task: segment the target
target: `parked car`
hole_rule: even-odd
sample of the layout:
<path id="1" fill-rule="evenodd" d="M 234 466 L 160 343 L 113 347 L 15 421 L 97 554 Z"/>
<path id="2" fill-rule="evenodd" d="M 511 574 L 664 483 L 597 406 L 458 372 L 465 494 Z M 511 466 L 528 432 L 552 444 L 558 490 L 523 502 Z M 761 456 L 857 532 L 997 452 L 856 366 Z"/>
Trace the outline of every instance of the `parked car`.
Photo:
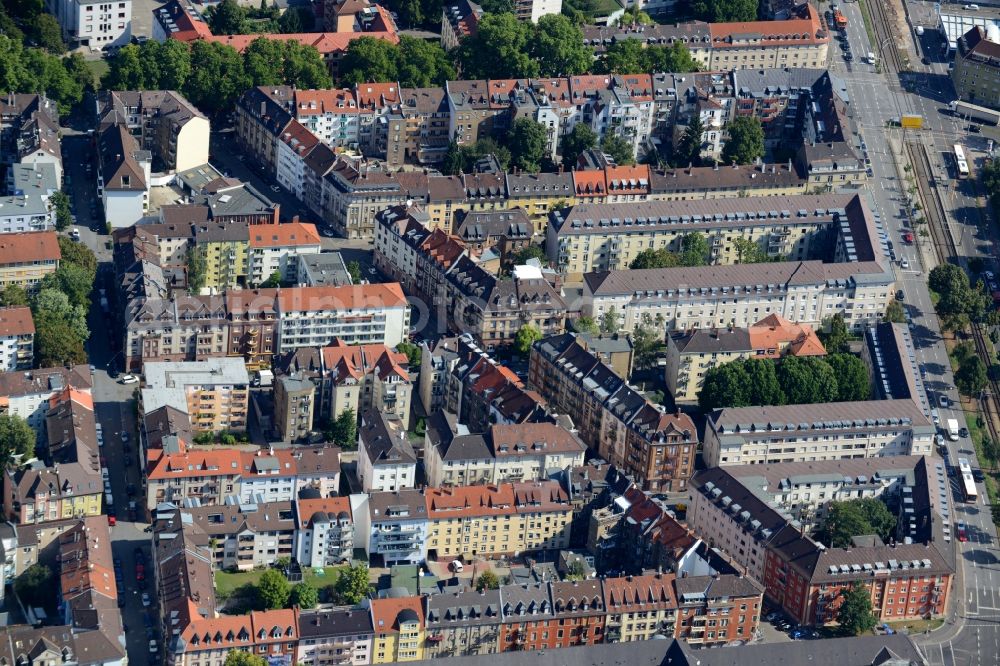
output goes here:
<path id="1" fill-rule="evenodd" d="M 947 408 L 950 406 L 950 402 L 946 395 L 942 394 L 939 397 L 939 403 L 941 408 Z"/>
<path id="2" fill-rule="evenodd" d="M 150 596 L 148 592 L 143 592 L 141 598 L 143 607 L 147 608 L 151 606 L 151 600 Z"/>
<path id="3" fill-rule="evenodd" d="M 965 438 L 969 437 L 969 431 L 964 427 L 963 427 L 959 429 L 959 436 L 963 438 Z"/>
<path id="4" fill-rule="evenodd" d="M 959 542 L 964 542 L 968 541 L 968 537 L 964 523 L 957 523 L 956 528 L 957 534 L 957 538 Z"/>
<path id="5" fill-rule="evenodd" d="M 121 377 L 120 383 L 125 385 L 137 383 L 139 382 L 139 378 L 133 375 L 129 374 Z"/>

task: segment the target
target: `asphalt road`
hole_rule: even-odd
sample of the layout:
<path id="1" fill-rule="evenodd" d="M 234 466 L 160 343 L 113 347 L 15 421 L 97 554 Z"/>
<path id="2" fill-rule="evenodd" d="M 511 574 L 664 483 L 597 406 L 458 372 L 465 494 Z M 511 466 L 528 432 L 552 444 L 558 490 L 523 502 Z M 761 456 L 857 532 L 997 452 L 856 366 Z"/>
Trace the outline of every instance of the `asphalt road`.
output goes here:
<path id="1" fill-rule="evenodd" d="M 900 212 L 904 202 L 905 183 L 901 185 L 890 147 L 904 141 L 902 130 L 886 130 L 885 121 L 909 113 L 922 114 L 929 129 L 916 134 L 928 150 L 947 212 L 951 232 L 966 256 L 992 255 L 992 246 L 973 226 L 971 183 L 954 181 L 947 156 L 956 142 L 978 147 L 983 143 L 978 137 L 965 135 L 965 124 L 947 113 L 947 102 L 955 97 L 947 76 L 947 64 L 934 52 L 934 35 L 926 35 L 917 48 L 930 60 L 930 65 L 915 64 L 916 71 L 901 82 L 893 75 L 877 74 L 870 65 L 847 65 L 836 55 L 832 57 L 831 68 L 846 81 L 859 131 L 867 145 L 874 175 L 869 190 L 874 210 L 880 215 L 898 254 L 908 259 L 913 270 L 905 271 L 896 266 L 898 282 L 905 294 L 905 308 L 910 319 L 918 361 L 927 374 L 926 383 L 931 403 L 936 405 L 942 393 L 953 402 L 957 398 L 949 362 L 926 286 L 926 272 L 933 267 L 933 253 L 903 244 L 899 230 L 906 224 Z M 931 635 L 915 637 L 930 664 L 995 664 L 1000 646 L 1000 552 L 997 548 L 997 536 L 981 485 L 979 504 L 963 503 L 953 481 L 954 520 L 965 522 L 970 541 L 956 544 L 959 573 L 953 586 L 949 623 Z M 849 20 L 848 32 L 857 58 L 879 49 L 869 43 L 857 3 L 840 4 Z M 969 441 L 947 442 L 951 463 L 959 457 L 967 457 L 974 468 L 979 467 Z M 937 408 L 941 419 L 956 418 L 964 425 L 963 412 Z"/>

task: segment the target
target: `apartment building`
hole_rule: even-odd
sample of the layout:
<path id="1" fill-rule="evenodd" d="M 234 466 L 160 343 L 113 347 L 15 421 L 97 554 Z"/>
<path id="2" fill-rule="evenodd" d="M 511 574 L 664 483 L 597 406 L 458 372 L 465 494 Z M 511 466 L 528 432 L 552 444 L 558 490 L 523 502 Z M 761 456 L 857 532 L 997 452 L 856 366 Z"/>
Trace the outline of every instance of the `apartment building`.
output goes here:
<path id="1" fill-rule="evenodd" d="M 258 450 L 255 454 L 244 452 L 241 457 L 242 471 L 239 495 L 241 502 L 264 503 L 290 501 L 304 488 L 312 488 L 319 492 L 320 497 L 328 497 L 338 493 L 340 476 L 340 449 L 336 447 L 298 447 L 291 449 Z"/>
<path id="2" fill-rule="evenodd" d="M 794 620 L 804 624 L 824 623 L 836 617 L 840 591 L 859 581 L 871 591 L 874 607 L 880 621 L 939 615 L 945 612 L 954 568 L 942 552 L 950 549 L 948 536 L 941 538 L 942 511 L 948 513 L 934 486 L 939 475 L 931 459 L 922 455 L 885 460 L 876 458 L 707 469 L 695 478 L 687 518 L 693 530 L 730 554 Z M 805 526 L 819 519 L 830 501 L 851 497 L 877 497 L 901 507 L 894 544 L 886 546 L 877 536 L 860 540 L 849 548 L 826 547 L 806 535 Z M 767 488 L 772 480 L 777 487 Z"/>
<path id="3" fill-rule="evenodd" d="M 90 394 L 94 381 L 87 365 L 76 365 L 71 367 L 43 368 L 25 372 L 17 371 L 0 372 L 0 412 L 18 416 L 24 419 L 39 434 L 44 433 L 45 419 L 50 410 L 53 398 L 59 396 L 65 389 L 70 388 L 79 393 Z"/>
<path id="4" fill-rule="evenodd" d="M 379 664 L 412 661 L 423 659 L 426 634 L 424 624 L 424 610 L 421 596 L 402 596 L 371 599 L 367 601 L 373 619 L 374 637 L 371 664 Z"/>
<path id="5" fill-rule="evenodd" d="M 306 379 L 292 376 L 282 376 L 275 379 L 273 392 L 274 404 L 274 421 L 283 442 L 297 442 L 307 439 L 313 431 L 314 412 L 316 405 L 316 388 L 314 383 Z"/>
<path id="6" fill-rule="evenodd" d="M 702 456 L 707 466 L 748 465 L 894 456 L 933 455 L 936 428 L 912 399 L 891 399 L 886 400 L 721 409 L 713 412 L 707 420 Z"/>
<path id="7" fill-rule="evenodd" d="M 997 63 L 1000 56 L 1000 37 L 992 27 L 973 26 L 957 40 L 954 65 L 950 75 L 959 99 L 978 105 L 996 108 L 1000 106 L 1000 94 L 996 91 L 1000 80 L 1000 67 Z"/>
<path id="8" fill-rule="evenodd" d="M 444 158 L 450 139 L 449 128 L 450 112 L 446 91 L 442 86 L 425 88 L 404 88 L 400 90 L 398 102 L 388 108 L 384 122 L 378 126 L 376 152 L 383 151 L 388 165 L 394 169 L 408 163 L 429 164 L 438 163 Z"/>
<path id="9" fill-rule="evenodd" d="M 249 238 L 250 228 L 244 225 L 216 222 L 210 222 L 194 226 L 194 240 L 195 248 L 205 260 L 205 287 L 220 291 L 233 288 L 244 283 L 247 279 L 248 269 Z"/>
<path id="10" fill-rule="evenodd" d="M 86 0 L 47 0 L 46 8 L 59 22 L 64 40 L 74 46 L 87 46 L 93 49 L 102 49 L 108 46 L 122 46 L 128 43 L 131 36 L 132 0 L 116 0 L 112 2 L 90 2 Z"/>
<path id="11" fill-rule="evenodd" d="M 495 654 L 499 652 L 499 638 L 501 622 L 501 605 L 500 590 L 486 590 L 480 591 L 470 590 L 425 596 L 426 640 L 423 654 L 427 658 L 452 657 Z"/>
<path id="12" fill-rule="evenodd" d="M 600 456 L 634 478 L 648 490 L 674 492 L 685 489 L 692 472 L 697 445 L 697 432 L 689 416 L 680 413 L 668 414 L 648 401 L 577 341 L 575 334 L 568 333 L 540 340 L 533 346 L 529 363 L 529 385 L 543 395 L 557 408 L 568 414 L 578 428 L 581 440 L 597 451 Z"/>
<path id="13" fill-rule="evenodd" d="M 124 122 L 115 116 L 101 126 L 97 142 L 97 192 L 102 202 L 105 218 L 115 228 L 130 227 L 145 216 L 148 209 L 152 158 L 151 153 L 143 148 Z"/>
<path id="14" fill-rule="evenodd" d="M 262 504 L 244 504 L 228 503 L 219 505 L 186 507 L 183 511 L 208 537 L 213 564 L 217 570 L 234 569 L 244 571 L 269 567 L 282 557 L 290 558 L 294 555 L 293 540 L 296 529 L 292 502 L 285 501 Z"/>
<path id="15" fill-rule="evenodd" d="M 336 337 L 330 346 L 323 347 L 320 351 L 320 377 L 321 414 L 334 419 L 349 408 L 358 416 L 371 410 L 380 412 L 396 420 L 404 430 L 408 428 L 413 389 L 413 384 L 406 355 L 385 344 L 359 344 L 351 346 Z"/>
<path id="16" fill-rule="evenodd" d="M 176 91 L 155 90 L 151 91 L 105 91 L 97 98 L 97 117 L 105 121 L 123 122 L 132 134 L 138 137 L 140 145 L 162 163 L 167 171 L 182 172 L 209 164 L 209 146 L 210 124 L 208 118 Z"/>
<path id="17" fill-rule="evenodd" d="M 10 285 L 20 286 L 30 293 L 37 291 L 43 278 L 58 269 L 61 256 L 56 234 L 53 230 L 32 232 L 5 234 L 0 235 L 0 289 Z"/>
<path id="18" fill-rule="evenodd" d="M 0 163 L 8 167 L 16 165 L 41 168 L 48 164 L 53 170 L 57 190 L 62 180 L 62 162 L 59 127 L 59 116 L 56 103 L 42 94 L 9 93 L 0 100 Z M 6 185 L 10 188 L 13 183 L 13 174 L 8 170 Z"/>
<path id="19" fill-rule="evenodd" d="M 444 337 L 434 341 L 420 341 L 421 361 L 418 380 L 420 401 L 425 413 L 432 414 L 445 406 L 447 388 L 450 375 L 458 359 L 458 339 L 454 337 Z"/>
<path id="20" fill-rule="evenodd" d="M 337 287 L 304 287 L 282 290 L 278 299 L 281 321 L 277 351 L 284 353 L 300 347 L 323 346 L 338 338 L 348 345 L 361 344 L 382 344 L 394 347 L 408 337 L 409 328 L 409 307 L 404 294 L 398 283 Z"/>
<path id="21" fill-rule="evenodd" d="M 237 101 L 235 110 L 236 116 L 236 136 L 238 144 L 245 154 L 253 155 L 255 160 L 269 173 L 277 173 L 278 138 L 294 119 L 287 108 L 293 99 L 293 90 L 288 86 L 259 86 L 247 90 Z"/>
<path id="22" fill-rule="evenodd" d="M 55 228 L 55 211 L 49 203 L 49 195 L 31 192 L 23 193 L 0 197 L 0 233 L 8 234 L 23 232 L 34 232 L 51 230 Z"/>
<path id="23" fill-rule="evenodd" d="M 763 587 L 750 577 L 729 575 L 723 576 L 682 577 L 674 580 L 678 604 L 675 637 L 684 639 L 689 645 L 705 647 L 732 645 L 750 641 L 757 633 L 763 601 Z"/>
<path id="24" fill-rule="evenodd" d="M 30 369 L 33 364 L 33 353 L 35 329 L 30 307 L 9 307 L 0 309 L 0 371 L 9 371 Z"/>
<path id="25" fill-rule="evenodd" d="M 299 199 L 303 198 L 306 164 L 306 158 L 313 149 L 318 145 L 320 140 L 317 136 L 298 121 L 293 118 L 283 129 L 277 138 L 276 147 L 276 158 L 275 179 L 280 186 L 290 191 Z"/>
<path id="26" fill-rule="evenodd" d="M 922 367 L 918 362 L 912 333 L 907 325 L 884 322 L 866 330 L 861 356 L 868 369 L 870 385 L 876 398 L 882 400 L 909 399 L 917 403 L 925 416 L 930 416 L 932 407 L 930 403 L 932 393 L 926 390 L 923 379 L 924 372 Z"/>
<path id="27" fill-rule="evenodd" d="M 425 490 L 429 524 L 428 555 L 433 558 L 451 558 L 477 554 L 491 556 L 529 551 L 562 549 L 568 547 L 572 509 L 565 491 L 554 481 L 538 481 L 491 485 L 433 488 Z"/>
<path id="28" fill-rule="evenodd" d="M 684 236 L 700 232 L 710 244 L 710 264 L 729 265 L 741 262 L 739 238 L 754 243 L 768 256 L 797 261 L 828 257 L 831 244 L 840 236 L 868 235 L 873 225 L 870 212 L 856 193 L 681 201 L 654 201 L 631 204 L 583 204 L 552 212 L 546 234 L 545 250 L 549 260 L 571 276 L 593 271 L 626 269 L 641 251 L 652 248 L 680 252 Z"/>
<path id="29" fill-rule="evenodd" d="M 358 457 L 357 474 L 364 492 L 384 492 L 411 489 L 415 486 L 417 456 L 409 439 L 404 425 L 399 419 L 375 409 L 368 409 L 360 414 L 360 421 L 358 429 Z"/>
<path id="30" fill-rule="evenodd" d="M 299 254 L 296 258 L 297 264 L 295 281 L 301 286 L 343 286 L 352 284 L 352 279 L 340 252 L 335 251 L 313 254 Z"/>
<path id="31" fill-rule="evenodd" d="M 323 218 L 342 236 L 353 239 L 369 239 L 374 237 L 376 214 L 388 207 L 405 203 L 407 197 L 397 180 L 374 165 L 359 161 L 341 158 L 324 178 L 323 188 L 326 205 Z"/>
<path id="32" fill-rule="evenodd" d="M 224 329 L 218 333 L 228 341 L 228 356 L 242 357 L 248 369 L 266 369 L 271 367 L 271 362 L 275 353 L 278 334 L 279 320 L 277 308 L 278 289 L 241 289 L 227 291 L 224 295 L 225 318 Z"/>
<path id="33" fill-rule="evenodd" d="M 776 359 L 786 355 L 803 357 L 825 355 L 826 351 L 816 334 L 809 325 L 795 324 L 776 314 L 772 314 L 746 328 L 697 329 L 673 333 L 667 337 L 665 378 L 667 386 L 676 402 L 695 403 L 703 386 L 705 374 L 712 368 L 741 359 L 756 358 Z"/>
<path id="34" fill-rule="evenodd" d="M 422 493 L 416 490 L 403 490 L 395 492 L 372 493 L 366 496 L 352 496 L 352 514 L 356 524 L 355 540 L 356 546 L 363 548 L 374 562 L 384 562 L 386 567 L 395 564 L 422 564 L 427 556 L 427 543 L 429 535 L 429 525 L 426 501 Z"/>
<path id="35" fill-rule="evenodd" d="M 295 662 L 304 666 L 364 666 L 371 663 L 371 655 L 374 632 L 371 613 L 366 610 L 352 609 L 333 609 L 320 611 L 302 612 L 298 615 L 299 641 Z"/>
<path id="36" fill-rule="evenodd" d="M 201 362 L 151 362 L 144 365 L 145 385 L 141 392 L 141 407 L 143 412 L 150 412 L 167 405 L 189 414 L 193 428 L 198 432 L 245 431 L 247 418 L 249 375 L 241 358 L 211 358 Z"/>
<path id="37" fill-rule="evenodd" d="M 101 515 L 103 487 L 98 459 L 99 450 L 93 401 L 89 393 L 78 392 L 72 389 L 64 389 L 50 399 L 51 406 L 45 417 L 44 461 L 36 460 L 23 467 L 11 467 L 5 471 L 4 494 L 5 515 L 12 521 L 19 524 L 34 524 Z"/>
<path id="38" fill-rule="evenodd" d="M 546 479 L 548 470 L 579 466 L 583 464 L 586 447 L 574 432 L 554 423 L 533 423 L 493 425 L 485 432 L 472 434 L 468 427 L 458 422 L 455 414 L 442 410 L 428 416 L 423 450 L 425 474 L 429 486 L 461 486 L 489 483 L 495 484 Z"/>
<path id="39" fill-rule="evenodd" d="M 352 519 L 350 498 L 345 497 L 300 497 L 295 501 L 296 513 L 296 521 L 294 551 L 294 559 L 303 566 L 322 567 L 336 565 L 352 559 L 355 540 L 355 527 Z"/>
<path id="40" fill-rule="evenodd" d="M 297 222 L 275 225 L 257 225 L 249 230 L 249 240 L 247 282 L 252 285 L 258 285 L 277 273 L 282 283 L 292 283 L 296 282 L 299 255 L 315 255 L 320 253 L 322 249 L 319 235 L 314 224 Z"/>

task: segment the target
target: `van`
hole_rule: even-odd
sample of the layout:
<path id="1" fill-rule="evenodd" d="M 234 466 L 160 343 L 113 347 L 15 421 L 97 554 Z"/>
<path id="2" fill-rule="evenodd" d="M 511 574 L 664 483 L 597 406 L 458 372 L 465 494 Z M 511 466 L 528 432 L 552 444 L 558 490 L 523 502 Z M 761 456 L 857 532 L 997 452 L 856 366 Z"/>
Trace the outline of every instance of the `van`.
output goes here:
<path id="1" fill-rule="evenodd" d="M 455 573 L 462 573 L 464 569 L 464 565 L 459 560 L 454 560 L 449 565 L 450 569 Z"/>

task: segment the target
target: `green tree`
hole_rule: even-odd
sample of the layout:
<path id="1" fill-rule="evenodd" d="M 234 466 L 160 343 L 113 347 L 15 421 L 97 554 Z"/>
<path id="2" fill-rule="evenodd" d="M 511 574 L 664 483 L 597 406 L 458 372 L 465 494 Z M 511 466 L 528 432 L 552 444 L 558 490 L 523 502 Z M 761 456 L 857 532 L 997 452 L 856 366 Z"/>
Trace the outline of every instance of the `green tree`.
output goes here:
<path id="1" fill-rule="evenodd" d="M 267 666 L 267 660 L 263 657 L 241 650 L 231 650 L 227 655 L 223 666 Z"/>
<path id="2" fill-rule="evenodd" d="M 888 305 L 884 316 L 883 321 L 891 323 L 906 323 L 905 312 L 902 303 L 896 300 L 892 300 Z"/>
<path id="3" fill-rule="evenodd" d="M 878 624 L 873 612 L 873 608 L 869 590 L 864 584 L 857 582 L 850 587 L 841 590 L 842 603 L 838 611 L 837 619 L 842 631 L 847 635 L 858 636 L 869 632 Z"/>
<path id="4" fill-rule="evenodd" d="M 696 115 L 690 121 L 676 147 L 673 154 L 673 166 L 683 168 L 690 166 L 701 166 L 702 137 L 704 132 L 704 127 L 700 117 Z"/>
<path id="5" fill-rule="evenodd" d="M 565 580 L 572 581 L 582 581 L 585 577 L 585 568 L 583 562 L 578 558 L 573 560 L 568 564 L 565 577 Z"/>
<path id="6" fill-rule="evenodd" d="M 964 270 L 952 264 L 941 264 L 933 269 L 929 275 L 929 287 L 940 296 L 935 309 L 942 321 L 944 327 L 950 330 L 959 330 L 967 326 L 969 321 L 982 321 L 991 309 L 991 298 L 981 281 L 973 286 Z"/>
<path id="7" fill-rule="evenodd" d="M 46 13 L 42 13 L 37 16 L 34 23 L 36 40 L 38 45 L 53 54 L 60 55 L 66 52 L 66 45 L 62 38 L 61 28 L 58 21 L 53 15 Z"/>
<path id="8" fill-rule="evenodd" d="M 346 263 L 346 268 L 351 278 L 353 284 L 358 284 L 362 281 L 361 267 L 359 261 L 353 260 Z"/>
<path id="9" fill-rule="evenodd" d="M 58 321 L 65 323 L 74 333 L 73 337 L 83 341 L 89 337 L 89 331 L 87 323 L 87 307 L 79 303 L 75 304 L 71 301 L 69 293 L 62 292 L 58 286 L 46 285 L 33 297 L 31 305 L 36 328 L 36 337 L 35 344 L 38 345 L 37 333 L 40 326 L 40 321 L 42 326 Z"/>
<path id="10" fill-rule="evenodd" d="M 60 291 L 67 296 L 71 305 L 82 307 L 85 311 L 91 305 L 89 296 L 94 283 L 94 273 L 78 265 L 69 262 L 61 264 L 55 272 L 45 276 L 41 283 L 42 290 L 51 289 Z"/>
<path id="11" fill-rule="evenodd" d="M 837 384 L 837 401 L 862 401 L 870 399 L 871 395 L 869 378 L 867 368 L 860 358 L 850 354 L 841 353 L 829 355 L 824 359 L 833 371 Z"/>
<path id="12" fill-rule="evenodd" d="M 547 257 L 543 249 L 536 245 L 527 245 L 511 255 L 511 262 L 515 265 L 524 265 L 531 259 L 537 259 L 544 264 L 547 262 Z"/>
<path id="13" fill-rule="evenodd" d="M 598 137 L 594 131 L 587 125 L 583 123 L 576 123 L 571 131 L 563 136 L 560 143 L 560 151 L 564 166 L 568 169 L 573 169 L 576 165 L 579 155 L 588 150 L 594 148 L 597 144 Z"/>
<path id="14" fill-rule="evenodd" d="M 34 342 L 35 350 L 35 362 L 41 367 L 49 367 L 82 363 L 86 362 L 87 357 L 83 344 L 84 340 L 67 320 L 53 315 L 36 315 L 34 321 L 36 330 Z"/>
<path id="15" fill-rule="evenodd" d="M 62 61 L 68 76 L 82 92 L 94 91 L 95 87 L 95 75 L 93 71 L 79 52 L 74 52 L 64 57 Z"/>
<path id="16" fill-rule="evenodd" d="M 530 23 L 520 21 L 511 13 L 494 14 L 488 13 L 482 17 L 476 34 L 465 38 L 457 49 L 457 57 L 464 79 L 502 79 L 536 77 L 540 72 L 539 62 L 529 55 L 529 45 L 534 33 Z"/>
<path id="17" fill-rule="evenodd" d="M 65 231 L 72 223 L 72 217 L 69 198 L 63 191 L 56 191 L 50 197 L 49 202 L 55 212 L 56 224 L 57 231 Z"/>
<path id="18" fill-rule="evenodd" d="M 726 126 L 728 137 L 722 152 L 722 159 L 723 163 L 749 164 L 764 156 L 764 134 L 761 122 L 756 116 L 739 116 Z"/>
<path id="19" fill-rule="evenodd" d="M 205 20 L 214 35 L 227 35 L 246 34 L 251 31 L 247 18 L 247 11 L 235 0 L 223 0 L 219 4 L 207 8 L 203 13 Z"/>
<path id="20" fill-rule="evenodd" d="M 23 418 L 15 414 L 0 414 L 0 460 L 3 470 L 18 461 L 23 462 L 35 456 L 36 433 Z"/>
<path id="21" fill-rule="evenodd" d="M 584 333 L 596 336 L 600 334 L 600 328 L 597 322 L 592 317 L 586 316 L 581 316 L 572 322 L 571 326 L 573 330 L 580 333 Z"/>
<path id="22" fill-rule="evenodd" d="M 978 355 L 972 355 L 962 360 L 957 370 L 954 375 L 955 386 L 965 395 L 971 397 L 978 396 L 986 387 L 988 379 L 986 366 Z"/>
<path id="23" fill-rule="evenodd" d="M 315 27 L 315 15 L 310 9 L 302 7 L 290 7 L 281 16 L 279 20 L 279 30 L 283 33 L 287 34 L 312 32 Z"/>
<path id="24" fill-rule="evenodd" d="M 984 436 L 982 442 L 982 450 L 985 457 L 993 463 L 993 468 L 995 468 L 998 461 L 1000 461 L 1000 443 L 987 436 Z"/>
<path id="25" fill-rule="evenodd" d="M 485 0 L 485 2 L 479 3 L 486 13 L 491 14 L 513 14 L 515 7 L 514 0 Z"/>
<path id="26" fill-rule="evenodd" d="M 746 264 L 769 262 L 769 258 L 759 242 L 741 236 L 733 239 L 733 247 L 737 255 L 737 263 Z"/>
<path id="27" fill-rule="evenodd" d="M 87 271 L 92 277 L 96 277 L 98 264 L 96 256 L 92 250 L 82 243 L 60 235 L 58 240 L 61 256 L 61 264 L 69 263 L 79 267 Z"/>
<path id="28" fill-rule="evenodd" d="M 143 53 L 149 52 L 151 59 L 153 56 L 160 65 L 160 78 L 156 89 L 183 90 L 192 70 L 192 53 L 187 44 L 176 40 L 167 40 L 161 44 L 154 40 L 150 40 L 142 45 Z"/>
<path id="29" fill-rule="evenodd" d="M 316 607 L 319 601 L 317 589 L 309 583 L 301 582 L 292 586 L 289 598 L 290 605 L 305 609 L 311 609 Z"/>
<path id="30" fill-rule="evenodd" d="M 656 22 L 649 14 L 641 10 L 638 5 L 633 5 L 625 10 L 618 20 L 618 26 L 647 25 L 654 25 Z M 671 72 L 674 70 L 666 70 Z"/>
<path id="31" fill-rule="evenodd" d="M 58 595 L 58 580 L 50 568 L 42 564 L 32 564 L 14 580 L 14 590 L 21 602 L 28 606 L 42 607 L 49 606 Z"/>
<path id="32" fill-rule="evenodd" d="M 24 288 L 16 284 L 9 284 L 0 291 L 0 303 L 4 307 L 26 306 L 29 305 L 29 297 Z"/>
<path id="33" fill-rule="evenodd" d="M 331 431 L 333 442 L 345 450 L 355 450 L 357 446 L 357 416 L 353 408 L 345 408 L 337 417 L 333 423 Z"/>
<path id="34" fill-rule="evenodd" d="M 646 62 L 645 45 L 638 39 L 629 38 L 615 42 L 609 45 L 601 57 L 596 66 L 599 71 L 612 74 L 627 74 L 646 73 Z"/>
<path id="35" fill-rule="evenodd" d="M 801 357 L 789 356 L 784 358 L 778 368 L 777 376 L 785 394 L 788 404 L 805 404 L 834 402 L 838 394 L 838 381 L 831 367 L 822 359 L 815 357 Z"/>
<path id="36" fill-rule="evenodd" d="M 368 566 L 361 564 L 357 564 L 342 570 L 334 586 L 335 593 L 341 604 L 353 605 L 358 603 L 368 596 L 372 587 L 369 578 Z"/>
<path id="37" fill-rule="evenodd" d="M 690 10 L 694 17 L 707 22 L 721 23 L 730 22 L 746 22 L 758 20 L 758 0 L 694 0 L 690 5 Z"/>
<path id="38" fill-rule="evenodd" d="M 518 331 L 515 337 L 514 346 L 515 350 L 523 356 L 527 356 L 530 352 L 531 348 L 534 343 L 542 338 L 542 332 L 535 326 L 531 324 L 524 324 Z"/>
<path id="39" fill-rule="evenodd" d="M 204 288 L 207 277 L 207 261 L 204 249 L 196 246 L 187 250 L 185 263 L 186 263 L 188 287 L 190 293 L 197 294 Z"/>
<path id="40" fill-rule="evenodd" d="M 253 86 L 271 86 L 280 85 L 283 80 L 283 47 L 284 43 L 260 37 L 252 41 L 242 54 L 244 72 Z"/>
<path id="41" fill-rule="evenodd" d="M 539 123 L 526 117 L 520 117 L 515 120 L 506 136 L 506 144 L 510 151 L 513 164 L 522 171 L 535 173 L 541 170 L 541 163 L 546 154 L 546 143 L 547 137 L 545 127 Z"/>
<path id="42" fill-rule="evenodd" d="M 421 363 L 421 358 L 422 354 L 421 347 L 415 344 L 407 342 L 401 342 L 396 346 L 397 351 L 406 355 L 410 366 L 411 370 L 418 368 Z"/>
<path id="43" fill-rule="evenodd" d="M 102 85 L 105 89 L 120 90 L 145 90 L 151 88 L 156 82 L 146 82 L 147 71 L 143 64 L 139 47 L 130 44 L 123 47 L 118 52 L 110 61 L 110 67 L 103 80 Z"/>
<path id="44" fill-rule="evenodd" d="M 828 354 L 847 353 L 849 349 L 850 334 L 847 328 L 843 315 L 839 313 L 830 317 L 825 320 L 823 329 L 817 332 L 819 338 L 821 339 Z"/>
<path id="45" fill-rule="evenodd" d="M 602 150 L 612 158 L 617 165 L 622 166 L 635 165 L 635 157 L 632 144 L 627 140 L 615 134 L 608 133 L 601 143 Z"/>
<path id="46" fill-rule="evenodd" d="M 775 361 L 768 359 L 749 358 L 742 361 L 743 371 L 747 378 L 748 403 L 754 405 L 784 405 L 787 399 L 778 380 Z"/>
<path id="47" fill-rule="evenodd" d="M 281 272 L 276 269 L 264 282 L 260 283 L 259 288 L 275 288 L 281 286 Z"/>
<path id="48" fill-rule="evenodd" d="M 652 269 L 674 267 L 680 265 L 680 260 L 676 254 L 663 248 L 654 249 L 648 248 L 639 252 L 629 264 L 629 268 L 633 270 L 640 269 Z"/>
<path id="49" fill-rule="evenodd" d="M 635 367 L 640 370 L 652 367 L 656 364 L 657 356 L 664 347 L 665 331 L 662 320 L 655 320 L 648 314 L 644 314 L 640 323 L 633 331 L 633 350 Z"/>
<path id="50" fill-rule="evenodd" d="M 498 589 L 500 585 L 500 578 L 491 570 L 486 570 L 478 575 L 475 582 L 475 589 L 480 592 L 487 590 L 491 590 Z"/>
<path id="51" fill-rule="evenodd" d="M 616 307 L 612 306 L 599 317 L 599 325 L 601 334 L 609 337 L 615 335 L 620 329 L 620 315 Z"/>
<path id="52" fill-rule="evenodd" d="M 694 232 L 685 235 L 682 239 L 681 244 L 682 250 L 680 256 L 680 265 L 689 267 L 702 266 L 707 265 L 710 255 L 710 246 L 704 234 Z"/>
<path id="53" fill-rule="evenodd" d="M 584 45 L 582 30 L 567 17 L 557 14 L 549 14 L 541 17 L 538 21 L 533 39 L 530 46 L 531 56 L 537 61 L 541 77 L 571 76 L 589 71 L 594 60 L 592 50 Z"/>
<path id="54" fill-rule="evenodd" d="M 699 71 L 700 67 L 698 61 L 694 59 L 686 45 L 682 41 L 678 40 L 668 47 L 658 46 L 647 47 L 646 60 L 647 72 L 657 72 L 686 73 Z"/>
<path id="55" fill-rule="evenodd" d="M 266 609 L 279 609 L 287 607 L 291 592 L 291 585 L 283 573 L 276 569 L 269 569 L 261 575 L 256 587 L 259 599 Z"/>
<path id="56" fill-rule="evenodd" d="M 456 72 L 448 55 L 438 43 L 402 35 L 399 43 L 396 62 L 397 76 L 400 86 L 414 88 L 438 86 L 456 78 Z"/>
<path id="57" fill-rule="evenodd" d="M 875 534 L 884 541 L 888 541 L 894 534 L 896 527 L 896 519 L 883 502 L 873 498 L 859 498 L 850 500 L 831 502 L 827 507 L 827 511 L 817 529 L 817 538 L 826 545 L 837 548 L 849 547 L 854 537 Z"/>
<path id="58" fill-rule="evenodd" d="M 243 68 L 242 58 L 236 50 L 229 46 L 216 42 L 197 40 L 191 45 L 191 72 L 186 81 L 182 91 L 188 100 L 205 112 L 212 114 L 232 108 L 237 98 L 250 86 L 250 82 Z"/>
<path id="59" fill-rule="evenodd" d="M 743 364 L 739 363 L 728 363 L 708 369 L 698 396 L 700 409 L 705 412 L 715 409 L 727 407 L 742 407 L 750 405 L 754 389 L 750 385 L 750 379 Z"/>

